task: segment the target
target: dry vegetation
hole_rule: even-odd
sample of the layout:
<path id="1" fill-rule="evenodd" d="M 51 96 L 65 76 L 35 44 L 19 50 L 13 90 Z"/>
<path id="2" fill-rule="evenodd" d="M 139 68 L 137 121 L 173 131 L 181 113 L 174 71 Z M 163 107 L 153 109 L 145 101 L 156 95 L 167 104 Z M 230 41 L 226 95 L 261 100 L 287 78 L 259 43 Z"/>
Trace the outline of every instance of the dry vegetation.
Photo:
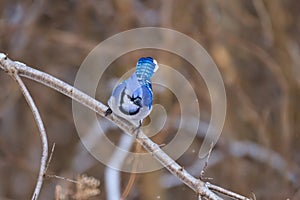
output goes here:
<path id="1" fill-rule="evenodd" d="M 205 175 L 213 178 L 213 182 L 232 190 L 250 196 L 253 191 L 258 199 L 300 199 L 300 111 L 299 105 L 300 95 L 300 4 L 295 0 L 226 0 L 182 1 L 178 0 L 150 1 L 126 0 L 122 1 L 72 0 L 65 1 L 53 0 L 26 0 L 22 1 L 0 0 L 0 52 L 7 53 L 11 59 L 18 60 L 42 70 L 70 83 L 74 81 L 77 70 L 85 57 L 97 44 L 112 35 L 128 29 L 146 26 L 160 26 L 175 29 L 188 35 L 203 45 L 216 62 L 221 72 L 225 83 L 228 101 L 227 116 L 224 131 L 211 156 L 211 162 Z M 1 70 L 0 80 L 0 199 L 29 199 L 35 186 L 39 165 L 41 144 L 31 112 L 14 81 Z M 26 80 L 25 83 L 29 89 L 40 111 L 48 134 L 49 144 L 56 143 L 56 148 L 48 172 L 52 174 L 75 179 L 80 174 L 88 174 L 90 181 L 97 185 L 98 189 L 93 190 L 95 196 L 89 199 L 106 199 L 104 180 L 105 167 L 91 156 L 81 144 L 73 122 L 70 99 L 39 84 Z M 100 83 L 97 99 L 105 103 L 110 95 L 109 79 L 119 77 L 131 67 L 140 56 L 146 54 L 155 57 L 159 62 L 173 66 L 188 78 L 196 90 L 201 108 L 201 120 L 207 123 L 210 117 L 210 99 L 204 82 L 184 60 L 167 52 L 151 50 L 136 51 L 120 57 L 107 72 Z M 161 170 L 151 173 L 137 175 L 127 198 L 136 200 L 169 199 L 196 199 L 196 195 L 184 185 L 159 185 L 159 178 L 169 179 L 167 170 Z M 59 199 L 58 195 L 69 194 L 69 198 L 84 199 L 87 191 L 72 182 L 50 178 L 45 180 L 41 194 L 41 199 Z M 172 119 L 179 115 L 178 103 L 171 93 L 156 93 L 155 102 L 164 105 L 169 113 L 168 123 L 162 133 L 153 139 L 159 143 L 165 143 L 173 136 L 167 135 L 175 129 Z M 187 170 L 197 158 L 193 150 L 199 148 L 202 138 L 198 137 L 189 151 L 178 160 Z M 122 173 L 122 190 L 128 186 L 131 174 Z M 112 140 L 116 140 L 121 133 L 110 129 Z M 200 175 L 201 165 L 192 173 Z M 79 176 L 79 181 L 85 181 L 84 177 Z"/>

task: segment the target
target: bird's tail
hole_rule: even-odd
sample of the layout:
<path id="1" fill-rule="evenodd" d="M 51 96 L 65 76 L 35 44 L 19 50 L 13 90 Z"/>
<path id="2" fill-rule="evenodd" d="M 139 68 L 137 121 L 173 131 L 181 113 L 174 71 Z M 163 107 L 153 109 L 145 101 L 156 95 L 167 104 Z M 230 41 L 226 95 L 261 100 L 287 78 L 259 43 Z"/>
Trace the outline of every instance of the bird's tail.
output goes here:
<path id="1" fill-rule="evenodd" d="M 138 79 L 141 80 L 150 80 L 151 76 L 152 77 L 158 66 L 156 61 L 153 58 L 149 57 L 142 57 L 144 58 L 140 58 L 136 66 L 136 74 Z"/>

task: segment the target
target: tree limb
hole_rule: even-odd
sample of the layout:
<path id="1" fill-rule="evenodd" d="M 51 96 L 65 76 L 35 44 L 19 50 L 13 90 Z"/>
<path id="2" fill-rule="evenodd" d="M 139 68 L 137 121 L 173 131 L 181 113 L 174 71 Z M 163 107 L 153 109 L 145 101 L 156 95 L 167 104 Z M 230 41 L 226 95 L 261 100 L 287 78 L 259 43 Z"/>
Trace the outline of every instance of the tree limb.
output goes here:
<path id="1" fill-rule="evenodd" d="M 40 164 L 40 168 L 38 178 L 34 192 L 32 196 L 32 200 L 36 200 L 38 197 L 43 183 L 43 179 L 46 168 L 46 163 L 48 156 L 48 142 L 46 132 L 41 117 L 37 108 L 30 94 L 25 85 L 18 74 L 14 69 L 15 68 L 10 68 L 9 72 L 13 78 L 18 84 L 30 108 L 32 112 L 39 131 L 42 143 L 42 154 Z"/>
<path id="2" fill-rule="evenodd" d="M 168 170 L 177 177 L 200 196 L 213 200 L 217 200 L 222 199 L 213 192 L 212 192 L 208 186 L 212 187 L 212 184 L 208 184 L 196 178 L 191 175 L 182 167 L 178 164 L 170 157 L 155 143 L 145 135 L 141 129 L 138 129 L 132 124 L 128 121 L 117 116 L 113 113 L 105 118 L 108 119 L 117 125 L 121 129 L 127 133 L 131 134 L 132 136 L 136 136 L 136 141 L 141 144 L 144 148 Z M 64 82 L 48 74 L 29 67 L 22 63 L 12 61 L 5 56 L 6 55 L 0 53 L 0 66 L 4 71 L 8 72 L 12 69 L 15 69 L 16 73 L 20 75 L 41 83 L 56 90 L 61 93 L 84 105 L 97 113 L 103 117 L 105 117 L 105 112 L 107 109 L 107 107 L 93 98 Z M 221 193 L 232 197 L 234 193 L 229 191 L 222 188 L 223 189 Z M 242 198 L 246 200 L 251 200 L 246 197 Z M 215 188 L 221 188 L 216 186 Z M 214 190 L 220 192 L 216 189 Z"/>

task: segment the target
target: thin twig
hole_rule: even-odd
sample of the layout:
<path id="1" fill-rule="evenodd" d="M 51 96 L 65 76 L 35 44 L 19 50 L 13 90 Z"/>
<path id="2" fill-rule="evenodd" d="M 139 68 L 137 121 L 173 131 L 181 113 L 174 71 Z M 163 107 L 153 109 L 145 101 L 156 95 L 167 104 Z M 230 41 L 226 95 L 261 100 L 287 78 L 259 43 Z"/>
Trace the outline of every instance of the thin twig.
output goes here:
<path id="1" fill-rule="evenodd" d="M 42 143 L 42 155 L 40 165 L 40 169 L 38 179 L 32 198 L 32 200 L 34 200 L 38 198 L 42 185 L 43 181 L 43 177 L 46 167 L 46 163 L 48 156 L 48 144 L 46 132 L 40 115 L 38 110 L 30 94 L 25 85 L 17 73 L 17 71 L 14 71 L 12 67 L 10 72 L 15 81 L 17 82 L 32 112 L 37 125 L 39 130 Z"/>
<path id="2" fill-rule="evenodd" d="M 211 184 L 207 182 L 206 185 L 210 190 L 217 192 L 221 194 L 223 194 L 234 199 L 239 200 L 249 200 L 249 198 L 243 196 L 238 194 L 225 189 L 215 185 Z"/>
<path id="3" fill-rule="evenodd" d="M 51 175 L 47 174 L 48 169 L 52 159 L 55 147 L 55 143 L 53 143 L 50 155 L 44 172 L 44 177 L 49 178 L 54 178 L 63 180 L 74 183 L 79 184 L 79 181 L 76 181 L 69 178 L 63 177 L 56 175 Z"/>
<path id="4" fill-rule="evenodd" d="M 210 149 L 207 156 L 203 169 L 201 171 L 200 176 L 200 180 L 204 181 L 206 179 L 212 179 L 210 178 L 205 178 L 204 175 L 206 170 L 208 166 L 208 161 L 210 157 L 213 147 L 214 146 L 212 142 L 210 148 Z"/>
<path id="5" fill-rule="evenodd" d="M 63 177 L 56 175 L 51 175 L 45 174 L 45 177 L 50 178 L 54 178 L 59 179 L 70 182 L 77 184 L 81 184 L 80 183 L 79 181 L 75 181 L 75 180 L 69 178 Z"/>
<path id="6" fill-rule="evenodd" d="M 44 174 L 45 176 L 47 172 L 49 167 L 50 163 L 51 162 L 55 147 L 55 143 L 53 143 L 50 155 L 45 169 Z"/>
<path id="7" fill-rule="evenodd" d="M 117 125 L 121 129 L 126 132 L 136 137 L 137 142 L 141 144 L 144 148 L 168 170 L 177 177 L 189 187 L 193 190 L 199 195 L 208 199 L 216 200 L 223 199 L 219 197 L 208 188 L 206 183 L 196 178 L 191 175 L 178 164 L 169 156 L 155 143 L 145 135 L 141 129 L 137 129 L 133 124 L 128 121 L 117 116 L 113 113 L 105 118 L 108 119 Z M 21 75 L 50 87 L 80 103 L 94 111 L 103 117 L 105 117 L 105 113 L 107 109 L 107 107 L 93 98 L 64 82 L 48 74 L 34 69 L 29 67 L 22 63 L 18 62 L 11 61 L 10 59 L 4 59 L 5 55 L 0 53 L 0 67 L 6 72 L 13 68 Z M 228 196 L 232 196 L 233 192 L 228 191 Z M 248 198 L 244 197 L 244 199 L 249 200 Z M 224 191 L 228 190 L 223 189 Z M 209 184 L 210 186 L 213 184 Z"/>

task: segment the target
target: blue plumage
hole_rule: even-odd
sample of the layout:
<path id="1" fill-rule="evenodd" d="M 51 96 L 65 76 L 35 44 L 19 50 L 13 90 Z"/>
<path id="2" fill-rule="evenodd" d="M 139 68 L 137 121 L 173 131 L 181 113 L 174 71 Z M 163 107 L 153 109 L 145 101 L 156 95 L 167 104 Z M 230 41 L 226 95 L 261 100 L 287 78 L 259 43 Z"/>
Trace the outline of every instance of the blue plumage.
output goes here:
<path id="1" fill-rule="evenodd" d="M 151 82 L 150 79 L 155 71 L 156 71 L 157 62 L 152 58 L 151 57 L 147 57 L 145 58 L 140 58 L 136 66 L 136 72 L 135 72 L 138 78 L 138 80 L 144 84 L 149 81 L 149 83 Z"/>
<path id="2" fill-rule="evenodd" d="M 135 122 L 139 122 L 150 114 L 152 107 L 153 92 L 152 91 L 151 78 L 158 67 L 157 61 L 150 57 L 143 57 L 138 60 L 135 73 L 128 79 L 119 84 L 113 91 L 108 103 L 112 112 L 119 116 Z"/>

